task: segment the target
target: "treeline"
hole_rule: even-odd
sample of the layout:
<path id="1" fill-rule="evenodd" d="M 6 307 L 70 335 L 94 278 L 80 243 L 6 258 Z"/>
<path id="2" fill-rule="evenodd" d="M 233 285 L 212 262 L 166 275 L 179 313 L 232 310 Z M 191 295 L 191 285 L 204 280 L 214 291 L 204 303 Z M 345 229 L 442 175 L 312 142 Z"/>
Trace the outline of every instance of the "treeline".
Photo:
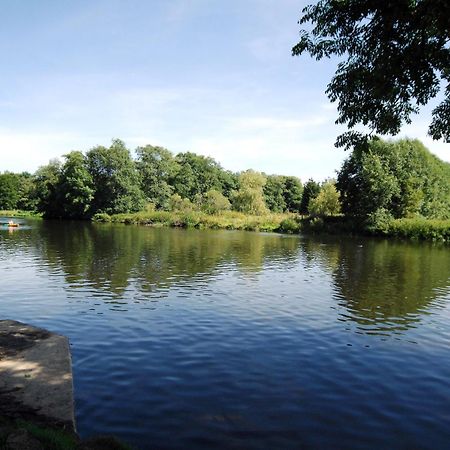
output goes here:
<path id="1" fill-rule="evenodd" d="M 310 217 L 301 223 L 302 227 L 362 231 L 378 234 L 410 235 L 425 238 L 450 235 L 450 165 L 433 155 L 417 140 L 384 141 L 378 138 L 374 138 L 367 143 L 355 148 L 338 173 L 336 180 L 329 180 L 319 183 L 311 179 L 303 185 L 298 177 L 269 175 L 251 170 L 235 173 L 224 169 L 212 158 L 188 152 L 175 155 L 165 148 L 152 146 L 138 147 L 133 158 L 130 151 L 121 140 L 113 140 L 110 147 L 97 146 L 85 153 L 73 151 L 65 155 L 63 162 L 55 159 L 32 174 L 0 173 L 0 209 L 21 209 L 38 211 L 48 218 L 89 219 L 96 215 L 109 215 L 140 212 L 198 212 L 209 215 L 219 215 L 231 210 L 240 212 L 253 217 L 276 213 L 292 213 Z M 177 223 L 175 219 L 164 214 L 151 216 L 164 222 Z M 299 219 L 296 224 L 289 224 L 291 230 L 299 229 Z M 210 221 L 203 216 L 201 224 Z M 200 223 L 198 217 L 191 223 Z"/>
<path id="2" fill-rule="evenodd" d="M 299 178 L 292 176 L 266 175 L 252 170 L 236 173 L 225 170 L 212 158 L 189 152 L 174 155 L 167 149 L 149 145 L 137 148 L 134 160 L 130 151 L 121 140 L 113 140 L 110 147 L 97 146 L 85 153 L 74 151 L 64 155 L 64 161 L 54 160 L 38 169 L 34 175 L 7 173 L 0 174 L 0 209 L 8 210 L 15 209 L 36 210 L 48 218 L 88 219 L 97 214 L 111 214 L 129 213 L 145 210 L 185 211 L 197 210 L 213 215 L 230 209 L 252 215 L 263 215 L 270 212 L 286 212 L 307 214 L 312 203 L 322 189 L 322 184 L 309 180 L 304 188 Z M 325 191 L 332 185 L 328 182 L 323 185 Z"/>

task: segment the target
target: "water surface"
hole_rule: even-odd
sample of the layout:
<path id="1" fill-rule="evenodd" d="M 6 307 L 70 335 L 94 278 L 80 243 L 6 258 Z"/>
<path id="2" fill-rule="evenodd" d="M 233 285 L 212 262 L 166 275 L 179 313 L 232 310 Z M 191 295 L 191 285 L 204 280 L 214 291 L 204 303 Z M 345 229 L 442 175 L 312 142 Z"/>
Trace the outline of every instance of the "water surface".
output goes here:
<path id="1" fill-rule="evenodd" d="M 82 435 L 113 433 L 142 449 L 207 448 L 283 449 L 298 448 L 450 448 L 450 254 L 449 247 L 366 239 L 318 238 L 226 231 L 195 231 L 63 222 L 25 221 L 24 226 L 12 231 L 0 229 L 0 263 L 3 267 L 0 288 L 1 317 L 25 321 L 68 335 L 72 345 L 78 429 Z"/>

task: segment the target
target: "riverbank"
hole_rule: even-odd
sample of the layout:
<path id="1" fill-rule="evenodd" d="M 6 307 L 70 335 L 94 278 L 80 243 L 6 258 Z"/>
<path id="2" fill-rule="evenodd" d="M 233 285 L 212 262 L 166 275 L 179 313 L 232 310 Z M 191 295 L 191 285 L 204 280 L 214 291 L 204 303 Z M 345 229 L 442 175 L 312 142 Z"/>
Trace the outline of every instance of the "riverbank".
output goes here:
<path id="1" fill-rule="evenodd" d="M 11 217 L 30 218 L 41 218 L 43 214 L 34 211 L 18 210 L 0 210 L 0 216 L 7 217 Z"/>
<path id="2" fill-rule="evenodd" d="M 162 226 L 205 229 L 219 229 L 273 232 L 296 234 L 301 232 L 312 234 L 324 233 L 329 234 L 363 235 L 388 237 L 412 240 L 423 240 L 450 243 L 450 220 L 435 220 L 420 218 L 386 220 L 375 225 L 364 227 L 354 220 L 341 215 L 324 217 L 307 217 L 294 214 L 271 214 L 259 216 L 253 216 L 231 211 L 215 215 L 198 212 L 179 212 L 153 211 L 130 214 L 98 214 L 93 217 L 93 222 L 133 224 L 148 226 Z"/>
<path id="3" fill-rule="evenodd" d="M 150 226 L 162 226 L 203 229 L 213 229 L 236 230 L 271 232 L 298 233 L 300 229 L 299 220 L 299 216 L 292 214 L 282 214 L 248 215 L 239 212 L 229 211 L 214 215 L 196 211 L 182 212 L 153 211 L 149 212 L 141 212 L 130 214 L 117 214 L 113 215 L 103 214 L 97 214 L 91 219 L 95 222 L 132 224 Z"/>

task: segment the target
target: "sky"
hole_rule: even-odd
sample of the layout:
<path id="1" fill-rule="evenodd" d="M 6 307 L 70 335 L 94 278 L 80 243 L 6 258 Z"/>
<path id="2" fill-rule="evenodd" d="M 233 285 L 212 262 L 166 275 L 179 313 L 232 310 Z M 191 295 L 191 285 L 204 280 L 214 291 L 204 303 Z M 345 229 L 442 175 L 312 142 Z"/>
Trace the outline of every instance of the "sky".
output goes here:
<path id="1" fill-rule="evenodd" d="M 108 145 L 114 137 L 122 139 L 131 150 L 146 144 L 163 146 L 175 153 L 189 151 L 213 157 L 226 169 L 239 171 L 251 168 L 267 173 L 299 176 L 304 181 L 310 177 L 319 180 L 334 176 L 348 153 L 334 147 L 335 139 L 344 129 L 334 123 L 338 113 L 324 92 L 336 68 L 336 60 L 315 61 L 308 56 L 291 57 L 291 48 L 298 40 L 299 27 L 297 21 L 306 2 L 301 0 L 126 0 L 0 0 L 2 23 L 0 31 L 0 48 L 2 59 L 0 74 L 0 171 L 33 172 L 40 166 L 73 150 L 86 151 L 97 145 Z M 432 141 L 426 134 L 431 115 L 431 104 L 414 118 L 412 124 L 403 128 L 400 137 L 420 138 L 434 154 L 450 162 L 450 144 Z"/>

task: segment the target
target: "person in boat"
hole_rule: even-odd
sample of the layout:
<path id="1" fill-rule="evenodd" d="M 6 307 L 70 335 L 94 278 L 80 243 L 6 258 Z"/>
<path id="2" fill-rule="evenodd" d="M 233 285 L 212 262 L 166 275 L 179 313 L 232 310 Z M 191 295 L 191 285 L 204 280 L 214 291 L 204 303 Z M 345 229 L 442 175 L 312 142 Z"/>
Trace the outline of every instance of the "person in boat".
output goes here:
<path id="1" fill-rule="evenodd" d="M 15 223 L 14 223 L 13 219 L 12 221 L 11 219 L 8 223 L 8 226 L 11 227 L 16 227 L 19 225 Z"/>

